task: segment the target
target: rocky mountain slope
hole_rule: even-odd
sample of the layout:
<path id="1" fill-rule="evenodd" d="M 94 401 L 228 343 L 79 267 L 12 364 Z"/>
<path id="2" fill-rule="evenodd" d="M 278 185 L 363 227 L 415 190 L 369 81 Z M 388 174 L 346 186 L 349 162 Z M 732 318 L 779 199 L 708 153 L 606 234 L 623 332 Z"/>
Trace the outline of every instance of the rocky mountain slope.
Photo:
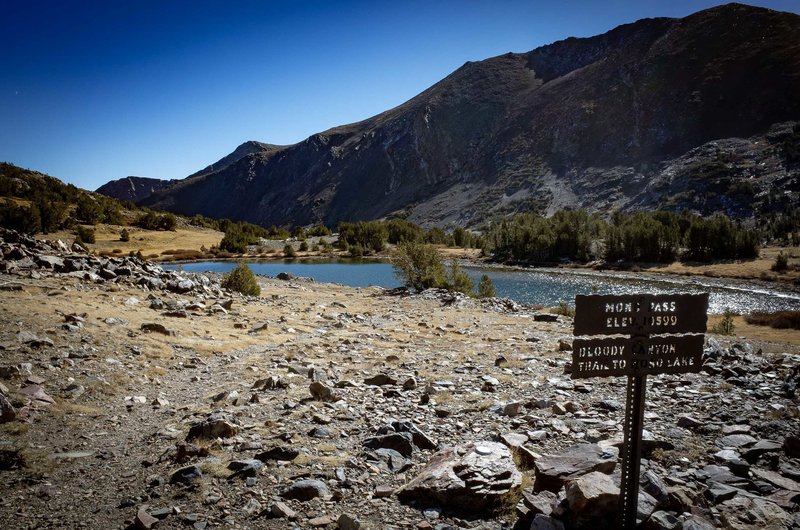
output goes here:
<path id="1" fill-rule="evenodd" d="M 116 199 L 138 202 L 161 190 L 174 185 L 179 181 L 175 179 L 168 180 L 146 177 L 130 176 L 111 181 L 98 188 L 96 192 Z M 200 178 L 217 171 L 223 170 L 247 155 L 272 151 L 280 147 L 253 141 L 249 141 L 240 145 L 231 153 L 214 163 L 191 175 L 186 179 Z"/>
<path id="2" fill-rule="evenodd" d="M 215 166 L 154 193 L 143 204 L 182 213 L 241 219 L 266 225 L 301 224 L 379 218 L 396 212 L 424 225 L 477 225 L 493 216 L 518 211 L 548 212 L 560 207 L 585 207 L 601 211 L 653 207 L 687 208 L 706 214 L 721 211 L 739 216 L 777 208 L 767 195 L 776 195 L 781 205 L 797 203 L 798 161 L 787 146 L 800 144 L 800 130 L 788 122 L 800 119 L 800 75 L 800 16 L 732 3 L 679 19 L 644 19 L 593 38 L 570 38 L 522 54 L 509 54 L 465 65 L 410 101 L 365 121 L 331 129 L 291 146 L 269 148 L 244 156 L 224 167 Z"/>

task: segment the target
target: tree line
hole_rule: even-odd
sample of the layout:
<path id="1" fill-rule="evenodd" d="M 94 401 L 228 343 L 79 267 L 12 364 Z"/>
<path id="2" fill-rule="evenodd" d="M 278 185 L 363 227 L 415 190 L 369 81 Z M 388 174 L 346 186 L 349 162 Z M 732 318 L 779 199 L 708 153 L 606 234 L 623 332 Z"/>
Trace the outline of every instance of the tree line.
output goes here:
<path id="1" fill-rule="evenodd" d="M 75 223 L 95 224 L 99 222 L 120 224 L 122 204 L 117 200 L 86 192 L 70 184 L 66 184 L 52 177 L 32 172 L 8 163 L 0 163 L 0 197 L 9 197 L 0 208 L 0 226 L 13 229 L 30 234 L 42 232 L 47 233 L 66 228 L 71 228 Z"/>
<path id="2" fill-rule="evenodd" d="M 386 248 L 387 244 L 398 245 L 402 243 L 422 243 L 452 247 L 471 248 L 480 248 L 484 240 L 478 235 L 459 227 L 448 233 L 438 227 L 433 227 L 427 230 L 405 219 L 399 218 L 393 218 L 386 220 L 347 222 L 339 222 L 338 227 L 338 245 L 340 249 L 349 251 L 353 255 L 361 255 L 380 252 Z"/>
<path id="3" fill-rule="evenodd" d="M 752 259 L 758 256 L 760 236 L 757 230 L 743 227 L 722 214 L 706 218 L 693 214 L 664 211 L 625 213 L 617 212 L 607 221 L 584 210 L 560 211 L 548 218 L 531 214 L 521 214 L 501 220 L 488 231 L 485 237 L 484 252 L 497 260 L 540 263 L 549 263 L 565 260 L 585 262 L 596 259 L 667 263 L 680 259 L 707 261 L 715 259 Z"/>

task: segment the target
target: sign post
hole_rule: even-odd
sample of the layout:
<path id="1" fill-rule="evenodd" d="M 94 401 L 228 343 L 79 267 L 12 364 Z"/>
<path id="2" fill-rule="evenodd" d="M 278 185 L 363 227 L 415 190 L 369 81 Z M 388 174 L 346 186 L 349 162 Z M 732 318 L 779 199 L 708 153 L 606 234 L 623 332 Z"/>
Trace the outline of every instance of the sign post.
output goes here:
<path id="1" fill-rule="evenodd" d="M 707 320 L 708 293 L 698 294 L 655 295 L 577 295 L 574 323 L 574 336 L 609 335 L 625 335 L 629 337 L 578 338 L 573 341 L 572 378 L 627 376 L 627 383 L 618 521 L 619 528 L 634 529 L 636 524 L 646 380 L 647 374 L 700 372 Z"/>

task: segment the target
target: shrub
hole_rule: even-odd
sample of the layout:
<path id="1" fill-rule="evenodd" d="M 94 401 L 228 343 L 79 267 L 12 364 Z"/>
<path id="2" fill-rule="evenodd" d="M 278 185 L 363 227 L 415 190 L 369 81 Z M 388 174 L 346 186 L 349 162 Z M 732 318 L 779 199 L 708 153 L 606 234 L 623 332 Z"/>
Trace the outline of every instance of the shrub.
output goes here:
<path id="1" fill-rule="evenodd" d="M 453 259 L 450 264 L 450 268 L 446 284 L 446 288 L 451 291 L 463 293 L 469 295 L 471 295 L 474 284 L 470 277 L 465 273 L 463 271 L 457 261 Z"/>
<path id="2" fill-rule="evenodd" d="M 775 259 L 775 263 L 772 265 L 771 270 L 777 272 L 784 271 L 788 269 L 788 257 L 784 254 L 781 251 Z"/>
<path id="3" fill-rule="evenodd" d="M 733 320 L 734 313 L 730 309 L 726 308 L 724 312 L 721 320 L 711 328 L 711 332 L 716 334 L 723 335 L 733 335 L 735 327 Z"/>
<path id="4" fill-rule="evenodd" d="M 299 249 L 301 252 L 305 252 L 309 250 L 309 246 L 307 242 L 306 240 L 302 241 L 299 247 Z"/>
<path id="5" fill-rule="evenodd" d="M 127 229 L 123 229 L 120 233 L 120 241 L 124 242 L 128 242 L 130 239 L 130 235 Z"/>
<path id="6" fill-rule="evenodd" d="M 355 223 L 343 222 L 339 223 L 339 245 L 342 250 L 347 250 L 345 243 L 349 246 L 360 245 L 365 251 L 378 252 L 383 250 L 388 239 L 388 230 L 385 224 L 379 221 L 360 222 Z"/>
<path id="7" fill-rule="evenodd" d="M 103 208 L 103 222 L 109 224 L 113 224 L 117 225 L 122 224 L 123 219 L 121 213 L 119 206 L 109 201 Z"/>
<path id="8" fill-rule="evenodd" d="M 222 283 L 222 287 L 230 290 L 239 292 L 246 295 L 255 296 L 259 296 L 261 291 L 255 276 L 247 264 L 243 262 L 239 262 L 236 268 L 225 276 Z"/>
<path id="9" fill-rule="evenodd" d="M 77 201 L 77 206 L 75 211 L 75 215 L 79 221 L 94 225 L 101 221 L 104 214 L 102 205 L 96 200 L 88 194 L 84 194 L 79 197 Z"/>
<path id="10" fill-rule="evenodd" d="M 478 298 L 491 298 L 496 296 L 495 288 L 492 281 L 487 274 L 483 274 L 480 279 L 478 287 Z"/>
<path id="11" fill-rule="evenodd" d="M 41 218 L 39 210 L 36 204 L 32 204 L 30 208 L 23 206 L 18 206 L 11 203 L 0 203 L 0 226 L 28 234 L 35 234 L 41 230 Z"/>
<path id="12" fill-rule="evenodd" d="M 292 245 L 287 243 L 284 247 L 283 252 L 284 256 L 287 257 L 292 258 L 296 257 L 296 253 Z"/>
<path id="13" fill-rule="evenodd" d="M 566 302 L 562 300 L 557 307 L 554 312 L 559 315 L 570 317 L 575 317 L 575 309 Z"/>
<path id="14" fill-rule="evenodd" d="M 308 236 L 327 236 L 331 235 L 331 230 L 322 224 L 317 224 L 308 230 Z"/>
<path id="15" fill-rule="evenodd" d="M 159 230 L 172 231 L 176 229 L 177 223 L 176 217 L 170 213 L 160 215 L 153 212 L 147 212 L 139 217 L 134 224 L 144 229 L 151 230 Z"/>
<path id="16" fill-rule="evenodd" d="M 358 243 L 354 244 L 349 247 L 349 252 L 352 257 L 362 257 L 365 253 L 365 251 L 363 247 Z"/>
<path id="17" fill-rule="evenodd" d="M 418 291 L 433 287 L 441 287 L 446 285 L 445 268 L 441 257 L 432 245 L 413 242 L 403 242 L 398 245 L 391 256 L 391 263 L 397 276 L 405 285 Z"/>
<path id="18" fill-rule="evenodd" d="M 87 243 L 92 244 L 96 242 L 95 233 L 94 229 L 82 226 L 79 225 L 76 230 L 76 242 L 81 243 Z"/>

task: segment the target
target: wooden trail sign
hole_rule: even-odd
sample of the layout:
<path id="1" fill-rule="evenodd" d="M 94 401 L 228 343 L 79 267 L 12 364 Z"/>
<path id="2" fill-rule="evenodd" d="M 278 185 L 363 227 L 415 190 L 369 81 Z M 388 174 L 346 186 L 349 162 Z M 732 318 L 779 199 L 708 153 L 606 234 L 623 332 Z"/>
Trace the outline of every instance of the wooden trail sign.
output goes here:
<path id="1" fill-rule="evenodd" d="M 651 295 L 576 295 L 574 335 L 629 335 L 625 337 L 578 338 L 573 341 L 572 378 L 627 376 L 627 384 L 618 521 L 620 528 L 633 529 L 636 524 L 644 408 L 645 404 L 646 376 L 650 374 L 700 372 L 707 321 L 708 293 L 698 294 Z"/>

